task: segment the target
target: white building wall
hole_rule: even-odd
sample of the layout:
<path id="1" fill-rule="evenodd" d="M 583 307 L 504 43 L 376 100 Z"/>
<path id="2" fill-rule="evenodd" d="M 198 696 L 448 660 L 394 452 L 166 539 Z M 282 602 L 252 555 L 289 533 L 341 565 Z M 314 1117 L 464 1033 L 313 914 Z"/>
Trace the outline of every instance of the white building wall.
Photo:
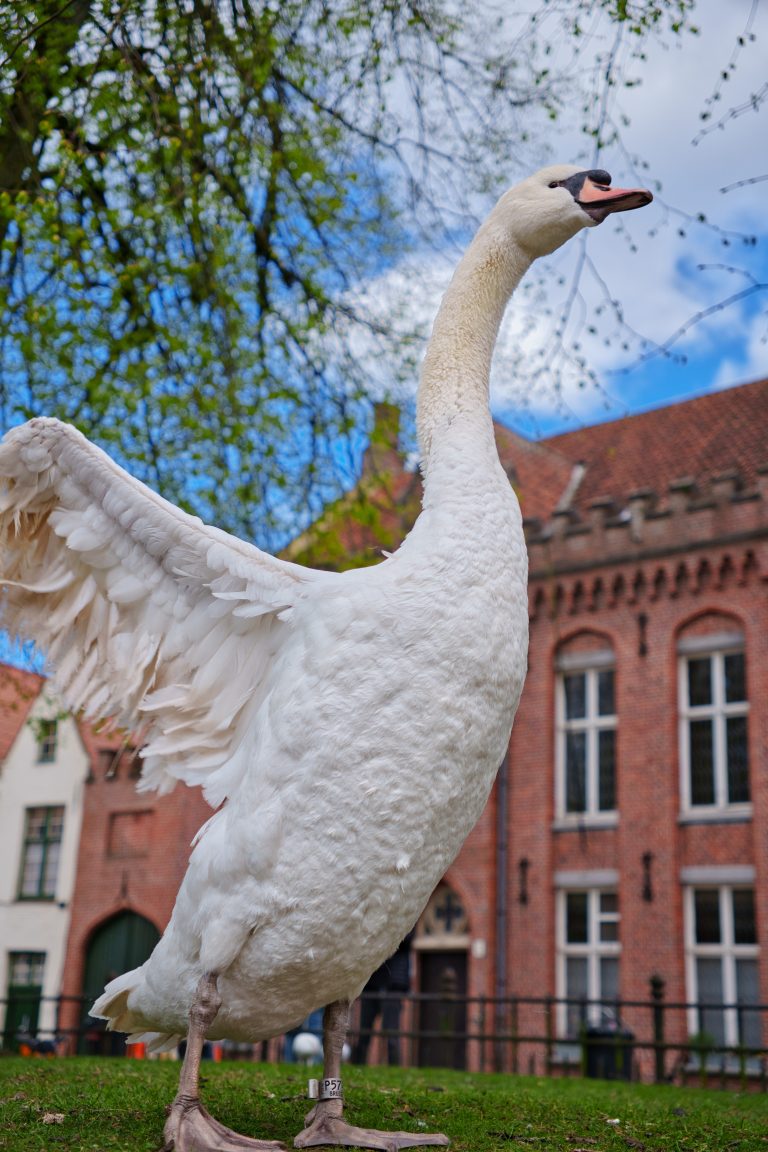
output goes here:
<path id="1" fill-rule="evenodd" d="M 82 817 L 83 788 L 89 771 L 88 758 L 74 720 L 70 716 L 60 717 L 59 706 L 43 685 L 41 691 L 0 769 L 0 998 L 6 999 L 9 979 L 9 954 L 13 952 L 44 952 L 43 997 L 56 997 L 60 992 Z M 62 806 L 64 810 L 62 843 L 54 900 L 19 900 L 19 890 L 26 808 Z M 52 763 L 39 763 L 34 720 L 56 718 L 58 722 L 56 754 Z M 55 1030 L 56 1004 L 43 999 L 37 1031 L 44 1036 Z M 5 1005 L 0 1005 L 0 1038 L 5 1024 Z"/>

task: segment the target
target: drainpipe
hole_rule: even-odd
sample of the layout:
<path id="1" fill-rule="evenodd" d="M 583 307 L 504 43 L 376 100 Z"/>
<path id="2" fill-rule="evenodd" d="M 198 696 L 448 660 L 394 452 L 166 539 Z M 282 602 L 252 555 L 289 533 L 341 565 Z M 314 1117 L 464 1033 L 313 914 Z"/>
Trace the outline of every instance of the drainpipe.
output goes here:
<path id="1" fill-rule="evenodd" d="M 508 891 L 508 773 L 509 761 L 507 752 L 498 772 L 496 786 L 495 894 L 495 973 L 494 994 L 496 1001 L 494 1013 L 496 1035 L 503 1033 L 505 1020 L 504 1005 L 500 1002 L 507 994 L 507 913 Z M 495 1071 L 503 1071 L 503 1044 L 497 1041 L 493 1046 Z"/>

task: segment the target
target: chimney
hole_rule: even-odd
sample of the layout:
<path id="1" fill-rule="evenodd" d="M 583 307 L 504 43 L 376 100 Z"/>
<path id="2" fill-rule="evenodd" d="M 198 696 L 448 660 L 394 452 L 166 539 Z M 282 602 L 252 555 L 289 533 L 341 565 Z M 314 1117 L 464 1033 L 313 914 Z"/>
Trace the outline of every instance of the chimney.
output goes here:
<path id="1" fill-rule="evenodd" d="M 362 475 L 363 480 L 401 471 L 403 467 L 403 455 L 399 448 L 400 410 L 397 406 L 389 402 L 379 401 L 374 404 L 374 420 L 369 443 L 364 453 Z"/>

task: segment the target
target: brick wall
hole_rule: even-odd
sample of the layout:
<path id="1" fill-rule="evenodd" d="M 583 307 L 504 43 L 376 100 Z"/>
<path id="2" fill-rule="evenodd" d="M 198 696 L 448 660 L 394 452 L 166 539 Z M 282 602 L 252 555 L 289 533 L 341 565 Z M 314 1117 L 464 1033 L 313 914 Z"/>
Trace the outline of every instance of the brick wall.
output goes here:
<path id="1" fill-rule="evenodd" d="M 682 1002 L 687 996 L 683 919 L 683 869 L 748 867 L 754 871 L 762 1001 L 768 1004 L 768 739 L 768 636 L 765 582 L 768 577 L 768 474 L 760 458 L 768 385 L 764 382 L 654 413 L 530 446 L 500 429 L 499 447 L 511 481 L 520 486 L 530 557 L 531 642 L 528 679 L 509 748 L 506 817 L 498 821 L 498 784 L 487 808 L 446 877 L 469 917 L 468 993 L 553 997 L 557 988 L 556 905 L 563 877 L 615 877 L 620 909 L 620 997 L 648 1001 L 652 974 L 665 979 L 667 1001 Z M 191 837 L 209 812 L 198 792 L 179 788 L 166 799 L 138 797 L 127 771 L 116 779 L 96 778 L 86 789 L 84 832 L 66 971 L 66 991 L 79 991 L 84 954 L 93 928 L 122 908 L 132 908 L 163 929 L 186 865 Z M 680 638 L 731 628 L 743 632 L 747 663 L 751 816 L 737 821 L 681 821 L 677 646 Z M 614 653 L 617 727 L 617 818 L 598 826 L 555 820 L 555 665 L 559 651 L 608 649 Z M 518 1028 L 542 1034 L 548 1021 L 545 1004 L 520 1013 Z M 521 1046 L 517 1067 L 542 1071 L 542 1047 Z M 689 1021 L 680 1013 L 669 1021 L 668 1039 L 684 1042 Z M 339 536 L 348 563 L 354 563 L 358 527 Z M 647 1013 L 629 1009 L 626 1024 L 648 1035 Z M 393 474 L 393 491 L 407 488 L 409 516 L 414 478 Z M 308 557 L 317 542 L 310 531 L 300 542 Z M 369 554 L 390 542 L 364 538 Z M 470 1066 L 481 1064 L 481 1053 L 470 1048 Z M 505 873 L 497 875 L 497 861 L 506 858 Z M 135 853 L 145 836 L 146 854 Z M 615 485 L 601 496 L 600 484 Z"/>
<path id="2" fill-rule="evenodd" d="M 509 761 L 506 993 L 540 998 L 556 994 L 556 899 L 558 874 L 617 874 L 621 921 L 620 995 L 624 1000 L 650 1000 L 650 976 L 662 976 L 668 1002 L 684 1002 L 686 995 L 682 869 L 748 866 L 754 870 L 758 937 L 761 942 L 761 1001 L 768 1004 L 768 770 L 768 607 L 766 601 L 768 509 L 764 474 L 748 493 L 732 477 L 703 491 L 673 484 L 664 496 L 647 493 L 630 502 L 631 514 L 619 519 L 604 501 L 585 518 L 567 514 L 529 526 L 531 629 L 529 673 L 510 746 Z M 677 639 L 730 629 L 744 634 L 748 678 L 751 817 L 734 821 L 681 821 Z M 618 819 L 613 826 L 561 828 L 555 818 L 555 664 L 557 652 L 575 641 L 587 647 L 613 648 L 616 673 Z M 491 808 L 459 856 L 448 878 L 469 900 L 471 936 L 493 937 L 494 826 Z M 470 959 L 470 989 L 491 989 L 496 976 L 493 947 L 482 965 Z M 518 1027 L 544 1033 L 546 1009 L 539 1005 L 522 1012 Z M 522 1070 L 542 1070 L 543 1047 L 524 1046 L 518 1055 Z M 688 1018 L 681 1012 L 668 1017 L 667 1039 L 682 1042 L 688 1034 Z M 625 1023 L 639 1034 L 650 1034 L 648 1010 L 627 1009 Z M 521 861 L 525 862 L 525 903 L 521 902 Z M 643 1056 L 640 1065 L 649 1074 L 651 1056 Z"/>
<path id="3" fill-rule="evenodd" d="M 168 922 L 189 857 L 191 841 L 200 826 L 212 814 L 199 789 L 189 789 L 181 783 L 167 796 L 136 792 L 136 769 L 132 750 L 121 751 L 121 741 L 100 735 L 83 725 L 81 731 L 93 765 L 92 776 L 85 785 L 82 828 L 62 989 L 63 996 L 81 996 L 88 945 L 95 930 L 120 912 L 131 911 L 149 920 L 161 934 Z M 61 1021 L 62 1028 L 76 1028 L 81 1014 L 79 1004 L 64 1002 Z"/>

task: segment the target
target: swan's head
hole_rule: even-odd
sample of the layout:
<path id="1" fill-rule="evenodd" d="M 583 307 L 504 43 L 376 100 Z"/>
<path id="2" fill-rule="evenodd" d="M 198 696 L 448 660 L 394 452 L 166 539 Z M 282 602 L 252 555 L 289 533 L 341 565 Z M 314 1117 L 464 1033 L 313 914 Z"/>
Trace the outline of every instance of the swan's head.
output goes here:
<path id="1" fill-rule="evenodd" d="M 652 194 L 644 189 L 611 188 L 611 175 L 601 170 L 587 170 L 571 165 L 558 165 L 544 168 L 508 191 L 500 200 L 499 207 L 508 218 L 516 239 L 533 257 L 549 254 L 583 228 L 596 226 L 611 213 L 635 209 L 652 202 Z"/>

